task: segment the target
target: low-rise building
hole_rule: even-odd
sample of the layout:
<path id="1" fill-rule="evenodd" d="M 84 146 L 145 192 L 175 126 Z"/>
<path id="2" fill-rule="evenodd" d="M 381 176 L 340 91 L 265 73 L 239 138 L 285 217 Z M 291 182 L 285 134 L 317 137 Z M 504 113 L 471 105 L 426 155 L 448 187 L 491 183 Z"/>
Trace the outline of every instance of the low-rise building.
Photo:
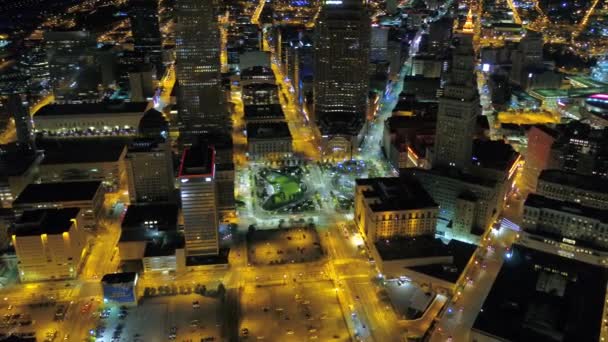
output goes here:
<path id="1" fill-rule="evenodd" d="M 13 208 L 18 216 L 26 210 L 44 209 L 53 208 L 59 209 L 64 208 L 79 208 L 80 210 L 78 221 L 81 227 L 88 229 L 93 229 L 97 227 L 99 221 L 103 216 L 104 190 L 101 181 L 85 181 L 79 182 L 33 183 L 28 185 L 21 193 L 13 203 Z"/>
<path id="2" fill-rule="evenodd" d="M 44 209 L 25 211 L 15 223 L 12 241 L 18 260 L 18 277 L 23 282 L 28 282 L 76 278 L 83 263 L 86 252 L 86 235 L 78 223 L 80 208 L 63 208 L 61 209 Z"/>
<path id="3" fill-rule="evenodd" d="M 411 167 L 430 168 L 429 149 L 434 145 L 436 120 L 431 115 L 427 116 L 406 116 L 396 115 L 386 120 L 384 124 L 383 143 L 383 149 L 385 154 L 395 169 L 401 169 Z"/>
<path id="4" fill-rule="evenodd" d="M 393 178 L 373 178 L 356 180 L 355 197 L 355 222 L 360 230 L 369 241 L 374 242 L 380 239 L 388 239 L 398 237 L 413 237 L 425 235 L 434 235 L 439 207 L 416 180 L 395 177 Z"/>
<path id="5" fill-rule="evenodd" d="M 578 203 L 584 206 L 604 210 L 608 210 L 608 179 L 595 175 L 582 175 L 575 173 L 559 170 L 543 170 L 540 174 L 536 193 L 551 199 Z"/>
<path id="6" fill-rule="evenodd" d="M 413 282 L 428 290 L 449 295 L 453 295 L 464 277 L 465 270 L 474 254 L 476 249 L 475 245 L 451 239 L 446 245 L 442 240 L 431 235 L 426 235 L 413 238 L 399 238 L 387 240 L 380 240 L 370 246 L 370 253 L 380 272 L 387 279 L 400 279 Z"/>
<path id="7" fill-rule="evenodd" d="M 470 340 L 482 342 L 555 341 L 599 341 L 604 325 L 604 308 L 608 276 L 606 268 L 515 244 L 512 248 L 511 256 L 504 262 L 484 301 L 472 327 Z"/>
<path id="8" fill-rule="evenodd" d="M 101 280 L 104 302 L 110 302 L 125 305 L 136 305 L 138 300 L 138 288 L 137 290 L 138 276 L 136 272 L 122 272 L 120 273 L 112 273 L 104 275 Z"/>
<path id="9" fill-rule="evenodd" d="M 285 116 L 283 112 L 282 108 L 280 104 L 271 104 L 269 105 L 246 105 L 244 108 L 244 118 L 247 123 L 257 123 L 276 122 L 280 122 L 285 120 Z"/>
<path id="10" fill-rule="evenodd" d="M 292 146 L 293 140 L 287 123 L 283 122 L 275 122 L 271 123 L 247 123 L 248 158 L 252 160 L 281 160 L 292 157 Z"/>
<path id="11" fill-rule="evenodd" d="M 139 123 L 145 112 L 150 108 L 151 104 L 147 102 L 102 102 L 100 103 L 65 104 L 48 104 L 37 111 L 34 117 L 34 124 L 35 132 L 50 137 L 83 137 L 98 136 L 131 135 L 136 134 Z"/>
<path id="12" fill-rule="evenodd" d="M 596 251 L 603 252 L 604 256 L 608 250 L 608 211 L 585 206 L 577 203 L 562 201 L 535 194 L 529 194 L 524 204 L 523 220 L 521 225 L 524 232 L 523 240 L 541 240 L 544 244 L 552 245 L 559 249 L 554 253 L 575 259 L 580 255 L 599 255 Z"/>
<path id="13" fill-rule="evenodd" d="M 125 141 L 120 139 L 116 140 L 105 138 L 93 138 L 86 140 L 73 140 L 49 141 L 40 147 L 44 152 L 44 158 L 39 167 L 39 180 L 44 183 L 55 182 L 100 180 L 107 191 L 114 192 L 122 188 L 126 190 L 126 181 L 125 158 L 127 151 Z"/>
<path id="14" fill-rule="evenodd" d="M 263 105 L 279 104 L 279 90 L 277 85 L 268 83 L 254 83 L 243 86 L 242 93 L 242 98 L 244 106 L 254 105 L 258 106 Z"/>

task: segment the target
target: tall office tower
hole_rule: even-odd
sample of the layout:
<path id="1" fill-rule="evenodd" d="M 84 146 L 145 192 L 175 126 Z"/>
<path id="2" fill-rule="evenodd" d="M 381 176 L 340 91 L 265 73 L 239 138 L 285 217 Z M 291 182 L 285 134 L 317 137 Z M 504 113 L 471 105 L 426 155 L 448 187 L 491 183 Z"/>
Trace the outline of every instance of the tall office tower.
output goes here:
<path id="1" fill-rule="evenodd" d="M 370 55 L 372 61 L 386 61 L 388 58 L 388 42 L 389 28 L 382 26 L 374 26 L 371 30 L 371 51 Z"/>
<path id="2" fill-rule="evenodd" d="M 25 146 L 32 148 L 34 147 L 34 137 L 32 127 L 32 119 L 29 112 L 29 106 L 25 95 L 17 94 L 12 94 L 8 96 L 7 109 L 10 114 L 14 119 L 17 138 L 17 142 Z"/>
<path id="3" fill-rule="evenodd" d="M 218 224 L 219 223 L 217 191 L 215 179 L 215 149 L 198 144 L 184 150 L 178 176 L 180 183 L 180 190 L 183 218 L 186 256 L 217 255 L 219 251 Z"/>
<path id="4" fill-rule="evenodd" d="M 24 40 L 24 47 L 26 48 L 26 52 L 20 57 L 19 63 L 19 67 L 22 71 L 22 73 L 28 76 L 28 89 L 31 91 L 40 91 L 40 89 L 48 89 L 49 84 L 49 67 L 46 53 L 41 34 L 37 39 L 28 37 L 28 38 Z"/>
<path id="5" fill-rule="evenodd" d="M 216 9 L 218 5 L 216 0 L 176 0 L 176 16 L 177 20 L 176 35 L 176 73 L 179 86 L 178 102 L 181 125 L 181 134 L 189 136 L 215 131 L 230 132 L 230 120 L 224 101 L 221 84 L 220 37 Z"/>
<path id="6" fill-rule="evenodd" d="M 517 50 L 513 52 L 511 59 L 512 59 L 512 66 L 510 74 L 510 77 L 513 82 L 517 84 L 522 84 L 524 80 L 529 75 L 526 75 L 526 69 L 533 67 L 541 67 L 543 63 L 543 37 L 542 33 L 533 31 L 527 31 L 524 37 L 520 41 Z"/>
<path id="7" fill-rule="evenodd" d="M 71 93 L 77 92 L 83 85 L 79 84 L 80 77 L 87 68 L 94 65 L 94 59 L 93 50 L 96 44 L 95 39 L 88 31 L 48 31 L 44 33 L 44 38 L 48 61 L 51 85 L 57 101 L 61 101 Z M 96 80 L 85 80 L 94 82 Z"/>
<path id="8" fill-rule="evenodd" d="M 472 155 L 472 148 L 476 118 L 481 113 L 480 101 L 474 74 L 475 60 L 471 36 L 462 36 L 459 40 L 458 45 L 453 52 L 453 59 L 450 74 L 442 96 L 439 101 L 435 142 L 433 160 L 433 166 L 454 166 L 466 170 L 470 164 Z"/>
<path id="9" fill-rule="evenodd" d="M 314 79 L 313 90 L 315 119 L 323 136 L 339 135 L 354 136 L 358 135 L 364 123 L 368 102 L 368 94 L 369 80 L 368 69 L 370 56 L 371 24 L 363 0 L 322 1 L 322 8 L 315 25 L 314 58 Z"/>
<path id="10" fill-rule="evenodd" d="M 134 44 L 135 51 L 142 55 L 145 62 L 152 64 L 156 67 L 156 72 L 159 77 L 163 74 L 162 47 L 162 40 L 159 26 L 158 9 L 158 0 L 130 0 L 130 6 L 129 17 Z"/>
<path id="11" fill-rule="evenodd" d="M 130 203 L 161 202 L 173 202 L 175 198 L 175 193 L 173 167 L 172 153 L 169 143 L 161 139 L 146 138 L 136 139 L 129 145 L 125 159 L 127 167 Z"/>

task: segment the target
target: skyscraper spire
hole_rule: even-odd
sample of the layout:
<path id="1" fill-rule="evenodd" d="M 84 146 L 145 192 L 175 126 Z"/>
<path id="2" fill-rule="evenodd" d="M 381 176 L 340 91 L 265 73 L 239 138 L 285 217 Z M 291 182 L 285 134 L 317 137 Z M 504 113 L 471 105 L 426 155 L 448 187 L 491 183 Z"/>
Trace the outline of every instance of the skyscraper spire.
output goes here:
<path id="1" fill-rule="evenodd" d="M 471 34 L 474 33 L 474 29 L 473 16 L 472 8 L 470 5 L 467 15 L 466 21 L 464 25 L 463 24 L 462 32 L 465 33 Z"/>

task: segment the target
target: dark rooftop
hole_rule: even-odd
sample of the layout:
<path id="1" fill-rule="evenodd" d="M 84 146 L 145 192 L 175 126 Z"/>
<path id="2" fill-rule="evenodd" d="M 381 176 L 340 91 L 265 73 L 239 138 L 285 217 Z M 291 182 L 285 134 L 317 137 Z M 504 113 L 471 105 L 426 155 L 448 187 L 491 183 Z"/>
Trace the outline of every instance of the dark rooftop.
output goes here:
<path id="1" fill-rule="evenodd" d="M 206 145 L 202 145 L 198 144 L 186 149 L 183 152 L 179 170 L 178 177 L 199 176 L 209 175 L 209 177 L 213 177 L 215 168 L 214 166 L 215 162 L 215 149 Z"/>
<path id="2" fill-rule="evenodd" d="M 423 173 L 431 174 L 442 177 L 456 179 L 470 184 L 482 186 L 487 187 L 492 187 L 492 188 L 496 186 L 496 181 L 486 178 L 478 177 L 468 173 L 465 173 L 458 169 L 453 167 L 442 166 L 438 166 L 433 168 L 429 170 L 420 168 L 413 168 L 403 169 L 402 173 L 411 175 L 415 177 L 419 174 L 425 174 Z"/>
<path id="3" fill-rule="evenodd" d="M 170 230 L 176 230 L 178 217 L 178 206 L 175 204 L 133 204 L 128 206 L 127 210 L 121 225 L 123 231 L 141 229 L 151 225 L 150 224 L 146 225 L 145 222 L 157 222 L 153 224 L 157 230 L 167 231 Z"/>
<path id="4" fill-rule="evenodd" d="M 512 147 L 510 144 L 507 144 L 502 141 L 478 140 L 474 140 L 472 162 L 480 167 L 498 170 L 501 171 L 509 171 L 519 155 Z"/>
<path id="5" fill-rule="evenodd" d="M 266 119 L 284 119 L 285 117 L 282 108 L 280 104 L 273 104 L 271 105 L 248 105 L 244 107 L 245 120 Z"/>
<path id="6" fill-rule="evenodd" d="M 149 240 L 145 247 L 144 257 L 151 257 L 168 256 L 175 255 L 176 249 L 183 249 L 185 245 L 184 235 L 180 232 L 174 231 L 162 234 L 162 238 L 154 239 Z"/>
<path id="7" fill-rule="evenodd" d="M 228 264 L 228 260 L 229 248 L 220 248 L 218 255 L 198 256 L 192 256 L 186 257 L 186 266 L 192 266 L 213 265 L 217 265 Z"/>
<path id="8" fill-rule="evenodd" d="M 279 88 L 276 84 L 266 83 L 253 83 L 251 84 L 247 84 L 243 86 L 243 90 L 269 90 L 273 89 L 275 90 Z"/>
<path id="9" fill-rule="evenodd" d="M 76 219 L 80 210 L 79 208 L 64 208 L 62 209 L 48 209 L 26 210 L 23 213 L 15 223 L 15 235 L 20 236 L 32 236 L 44 234 L 49 234 L 54 235 L 69 231 L 72 224 L 72 219 Z"/>
<path id="10" fill-rule="evenodd" d="M 68 202 L 92 200 L 103 183 L 100 181 L 85 181 L 81 182 L 68 182 L 46 183 L 37 184 L 35 183 L 28 184 L 13 203 L 14 207 L 22 204 L 60 202 Z"/>
<path id="11" fill-rule="evenodd" d="M 248 139 L 267 139 L 272 140 L 278 138 L 292 138 L 287 123 L 283 122 L 270 122 L 268 123 L 248 123 L 246 127 Z"/>
<path id="12" fill-rule="evenodd" d="M 23 145 L 13 143 L 5 145 L 0 145 L 0 177 L 8 177 L 21 175 L 30 168 L 41 155 Z"/>
<path id="13" fill-rule="evenodd" d="M 273 78 L 274 78 L 274 74 L 270 68 L 261 66 L 254 66 L 249 68 L 248 68 L 241 71 L 241 79 L 246 79 L 250 77 L 261 76 L 267 76 Z"/>
<path id="14" fill-rule="evenodd" d="M 127 151 L 132 153 L 143 152 L 149 152 L 159 147 L 159 145 L 162 141 L 156 138 L 136 138 L 132 141 L 131 141 L 127 147 Z"/>
<path id="15" fill-rule="evenodd" d="M 551 342 L 564 341 L 598 341 L 604 303 L 608 275 L 605 268 L 527 248 L 519 245 L 514 245 L 512 249 L 512 257 L 505 261 L 483 305 L 483 311 L 478 314 L 473 329 L 498 337 L 502 340 L 517 341 Z"/>
<path id="16" fill-rule="evenodd" d="M 143 114 L 148 106 L 148 102 L 101 102 L 99 103 L 67 104 L 51 104 L 44 106 L 37 111 L 34 118 L 42 116 L 71 115 L 89 115 L 108 114 L 131 113 L 139 113 Z"/>
<path id="17" fill-rule="evenodd" d="M 571 213 L 571 214 L 598 220 L 604 223 L 608 223 L 608 210 L 603 210 L 585 206 L 578 203 L 562 201 L 553 199 L 536 194 L 529 194 L 525 201 L 524 206 L 527 207 L 544 208 Z"/>
<path id="18" fill-rule="evenodd" d="M 599 176 L 589 175 L 582 175 L 575 173 L 559 170 L 555 170 L 544 170 L 540 173 L 539 180 L 547 182 L 556 183 L 561 185 L 574 187 L 579 189 L 598 192 L 608 193 L 608 179 Z"/>
<path id="19" fill-rule="evenodd" d="M 117 284 L 131 282 L 135 281 L 137 277 L 137 273 L 133 272 L 123 272 L 121 273 L 112 273 L 106 274 L 102 277 L 101 281 L 102 283 L 113 284 Z"/>
<path id="20" fill-rule="evenodd" d="M 48 139 L 42 143 L 38 143 L 38 147 L 44 151 L 44 158 L 41 164 L 61 164 L 82 163 L 115 162 L 119 160 L 129 140 L 117 138 L 88 138 L 86 139 L 69 139 L 52 141 Z"/>
<path id="21" fill-rule="evenodd" d="M 386 240 L 380 240 L 374 244 L 383 260 L 392 260 L 422 258 L 445 257 L 452 257 L 452 263 L 446 264 L 439 264 L 409 267 L 411 270 L 451 282 L 455 282 L 463 271 L 476 249 L 475 245 L 453 240 L 446 245 L 442 240 L 431 235 L 412 238 L 405 238 Z"/>
<path id="22" fill-rule="evenodd" d="M 356 179 L 356 186 L 368 186 L 373 189 L 362 191 L 365 198 L 371 198 L 378 199 L 374 203 L 370 203 L 370 209 L 375 212 L 380 211 L 385 211 L 408 210 L 426 208 L 438 208 L 438 204 L 433 199 L 424 189 L 419 182 L 411 177 L 394 177 L 390 178 L 378 178 Z"/>

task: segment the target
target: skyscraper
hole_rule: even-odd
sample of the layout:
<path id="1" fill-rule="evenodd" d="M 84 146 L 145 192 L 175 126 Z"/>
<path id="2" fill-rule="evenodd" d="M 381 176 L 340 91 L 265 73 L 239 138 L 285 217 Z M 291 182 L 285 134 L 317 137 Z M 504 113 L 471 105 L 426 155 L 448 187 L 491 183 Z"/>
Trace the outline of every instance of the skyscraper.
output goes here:
<path id="1" fill-rule="evenodd" d="M 369 17 L 366 12 L 364 2 L 360 0 L 329 1 L 323 1 L 322 8 L 315 25 L 314 78 L 313 90 L 315 119 L 322 135 L 327 136 L 337 135 L 356 136 L 363 126 L 367 109 L 369 80 L 368 73 L 370 54 L 371 26 Z"/>
<path id="2" fill-rule="evenodd" d="M 218 209 L 218 197 L 215 179 L 215 152 L 213 148 L 201 145 L 195 145 L 184 150 L 179 172 L 181 201 L 184 221 L 184 231 L 186 256 L 215 255 L 219 254 L 218 227 L 219 220 Z"/>
<path id="3" fill-rule="evenodd" d="M 443 96 L 439 99 L 439 103 L 433 161 L 433 166 L 452 166 L 466 170 L 471 163 L 473 139 L 476 120 L 481 110 L 474 72 L 475 63 L 471 37 L 462 35 L 453 53 L 453 58 L 450 75 L 444 90 Z"/>
<path id="4" fill-rule="evenodd" d="M 217 131 L 224 132 L 230 132 L 230 122 L 227 110 L 225 107 L 221 82 L 220 39 L 219 27 L 216 12 L 217 0 L 176 0 L 176 16 L 177 20 L 176 35 L 176 56 L 177 60 L 176 69 L 177 81 L 179 85 L 179 116 L 181 123 L 181 133 L 187 135 Z"/>
<path id="5" fill-rule="evenodd" d="M 86 69 L 94 66 L 94 57 L 93 50 L 95 47 L 95 38 L 87 31 L 49 31 L 44 33 L 44 38 L 49 67 L 51 85 L 55 96 L 55 100 L 60 102 L 69 99 L 70 95 L 79 92 L 84 85 L 79 84 L 79 79 Z M 97 81 L 94 77 L 86 80 L 87 82 L 96 85 Z"/>
<path id="6" fill-rule="evenodd" d="M 164 70 L 162 60 L 162 41 L 159 27 L 158 8 L 158 0 L 130 0 L 130 6 L 129 17 L 134 44 L 135 51 L 141 54 L 146 62 L 153 64 L 156 68 L 157 76 L 161 76 Z"/>
<path id="7" fill-rule="evenodd" d="M 128 176 L 128 181 L 129 195 L 131 203 L 158 202 L 173 202 L 175 195 L 173 166 L 171 150 L 169 143 L 161 139 L 145 138 L 135 140 L 129 145 L 125 159 Z"/>
<path id="8" fill-rule="evenodd" d="M 17 94 L 12 94 L 8 96 L 7 109 L 14 120 L 17 138 L 17 142 L 29 147 L 34 147 L 34 138 L 32 128 L 32 119 L 29 113 L 29 107 L 25 95 Z"/>

